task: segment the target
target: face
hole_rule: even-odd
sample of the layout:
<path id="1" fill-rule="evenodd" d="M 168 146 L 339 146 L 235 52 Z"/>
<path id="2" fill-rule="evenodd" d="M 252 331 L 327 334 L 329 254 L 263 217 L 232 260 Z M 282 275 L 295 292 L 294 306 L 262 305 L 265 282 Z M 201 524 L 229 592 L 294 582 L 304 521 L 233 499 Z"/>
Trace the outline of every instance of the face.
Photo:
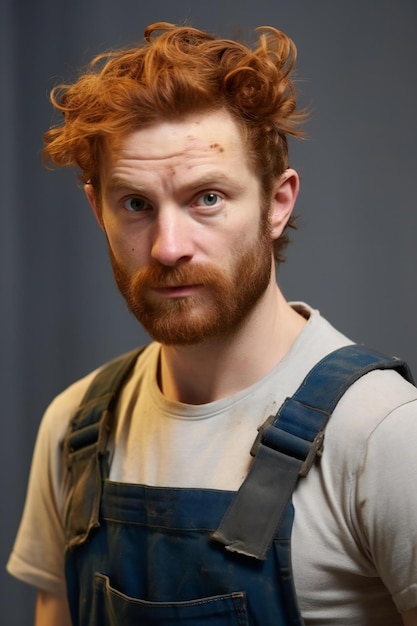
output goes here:
<path id="1" fill-rule="evenodd" d="M 186 120 L 165 122 L 136 131 L 108 146 L 101 174 L 101 199 L 97 200 L 92 189 L 87 186 L 87 193 L 107 237 L 113 269 L 117 283 L 130 309 L 152 337 L 166 345 L 182 345 L 199 343 L 233 334 L 257 305 L 271 282 L 272 258 L 272 236 L 286 225 L 282 210 L 278 219 L 271 219 L 277 200 L 262 206 L 259 180 L 246 161 L 243 142 L 236 124 L 225 111 L 189 116 Z"/>

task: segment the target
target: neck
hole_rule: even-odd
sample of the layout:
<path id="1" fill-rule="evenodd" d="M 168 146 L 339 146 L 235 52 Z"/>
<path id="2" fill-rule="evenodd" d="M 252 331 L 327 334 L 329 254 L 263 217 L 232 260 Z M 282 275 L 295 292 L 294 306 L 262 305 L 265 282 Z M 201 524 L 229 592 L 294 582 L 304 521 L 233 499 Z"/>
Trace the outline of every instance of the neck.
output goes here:
<path id="1" fill-rule="evenodd" d="M 245 322 L 234 334 L 226 339 L 213 339 L 203 343 L 190 346 L 162 346 L 161 354 L 159 382 L 162 391 L 168 399 L 189 404 L 205 404 L 232 395 L 254 384 L 270 371 L 288 352 L 305 324 L 305 320 L 287 304 L 274 280 Z"/>

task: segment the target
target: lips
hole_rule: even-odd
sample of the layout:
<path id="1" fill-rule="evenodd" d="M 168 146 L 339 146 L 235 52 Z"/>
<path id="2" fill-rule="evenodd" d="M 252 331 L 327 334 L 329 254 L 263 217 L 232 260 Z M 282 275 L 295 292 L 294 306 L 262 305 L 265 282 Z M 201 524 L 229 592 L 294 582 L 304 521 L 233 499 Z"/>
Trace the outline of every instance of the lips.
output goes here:
<path id="1" fill-rule="evenodd" d="M 186 285 L 172 285 L 158 286 L 153 288 L 153 291 L 157 293 L 162 296 L 169 297 L 184 297 L 195 294 L 197 290 L 203 286 L 200 284 L 188 284 Z"/>

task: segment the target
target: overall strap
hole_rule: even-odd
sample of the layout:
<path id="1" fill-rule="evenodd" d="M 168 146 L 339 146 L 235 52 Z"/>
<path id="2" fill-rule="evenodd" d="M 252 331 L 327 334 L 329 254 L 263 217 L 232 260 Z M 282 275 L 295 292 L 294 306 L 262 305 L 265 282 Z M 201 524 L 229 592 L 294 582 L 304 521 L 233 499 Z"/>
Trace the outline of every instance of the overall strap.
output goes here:
<path id="1" fill-rule="evenodd" d="M 102 485 L 103 471 L 107 469 L 108 457 L 107 447 L 109 435 L 112 428 L 114 410 L 121 389 L 134 366 L 139 355 L 143 351 L 142 347 L 119 357 L 106 364 L 98 373 L 89 387 L 76 413 L 70 423 L 63 445 L 71 486 L 66 508 L 65 519 L 67 546 L 71 547 L 84 542 L 93 528 L 99 525 L 98 519 Z"/>
<path id="2" fill-rule="evenodd" d="M 363 375 L 375 369 L 395 369 L 412 383 L 411 371 L 405 363 L 394 357 L 389 357 L 359 345 L 349 345 L 333 352 L 320 361 L 308 374 L 292 398 L 287 398 L 275 416 L 271 416 L 260 429 L 251 453 L 255 458 L 249 473 L 225 515 L 213 538 L 225 545 L 228 550 L 263 560 L 267 558 L 268 552 L 285 509 L 300 477 L 305 477 L 317 457 L 322 454 L 325 427 L 338 402 L 350 386 Z"/>

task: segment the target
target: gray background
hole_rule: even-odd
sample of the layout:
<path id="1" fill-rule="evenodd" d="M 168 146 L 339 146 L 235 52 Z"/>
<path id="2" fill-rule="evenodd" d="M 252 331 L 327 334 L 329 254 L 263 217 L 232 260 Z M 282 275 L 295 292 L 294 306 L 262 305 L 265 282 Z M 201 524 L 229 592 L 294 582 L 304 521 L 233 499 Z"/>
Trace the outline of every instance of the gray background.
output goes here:
<path id="1" fill-rule="evenodd" d="M 414 321 L 417 302 L 415 273 L 417 217 L 415 195 L 417 4 L 414 0 L 232 0 L 189 1 L 93 0 L 2 0 L 0 9 L 1 81 L 0 149 L 1 203 L 0 251 L 1 301 L 1 390 L 2 412 L 0 446 L 1 503 L 0 530 L 0 622 L 9 626 L 31 624 L 34 593 L 3 571 L 22 509 L 32 449 L 41 414 L 52 397 L 74 380 L 105 360 L 144 341 L 145 336 L 127 311 L 113 284 L 104 241 L 71 171 L 45 172 L 40 162 L 41 135 L 52 119 L 47 93 L 56 82 L 71 78 L 96 52 L 140 40 L 146 24 L 159 20 L 182 22 L 185 18 L 194 25 L 225 36 L 251 38 L 254 26 L 269 24 L 281 28 L 295 40 L 299 53 L 298 74 L 301 103 L 311 105 L 312 117 L 308 125 L 309 140 L 293 145 L 291 163 L 301 174 L 302 188 L 297 207 L 301 225 L 278 277 L 288 299 L 305 299 L 353 339 L 405 357 L 417 373 L 417 339 Z"/>

